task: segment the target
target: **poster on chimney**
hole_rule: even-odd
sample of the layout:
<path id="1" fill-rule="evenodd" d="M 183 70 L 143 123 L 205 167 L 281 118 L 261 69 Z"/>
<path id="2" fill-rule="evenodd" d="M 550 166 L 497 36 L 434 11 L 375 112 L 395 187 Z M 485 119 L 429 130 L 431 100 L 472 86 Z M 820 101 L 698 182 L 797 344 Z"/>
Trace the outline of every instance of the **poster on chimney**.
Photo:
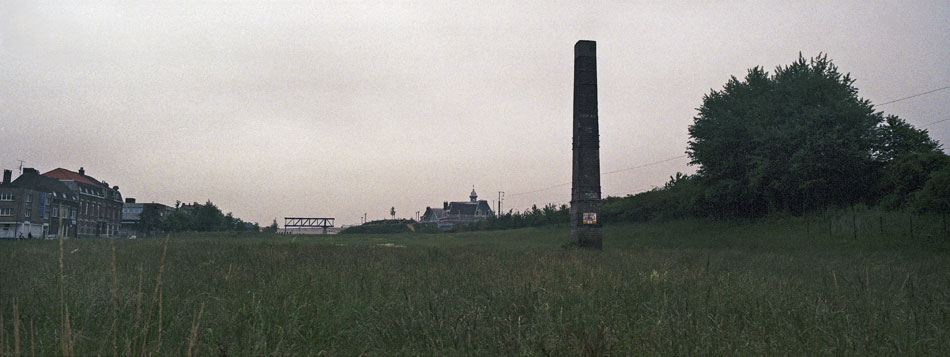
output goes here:
<path id="1" fill-rule="evenodd" d="M 597 214 L 595 213 L 584 213 L 583 215 L 583 219 L 582 221 L 584 225 L 592 225 L 597 223 Z"/>

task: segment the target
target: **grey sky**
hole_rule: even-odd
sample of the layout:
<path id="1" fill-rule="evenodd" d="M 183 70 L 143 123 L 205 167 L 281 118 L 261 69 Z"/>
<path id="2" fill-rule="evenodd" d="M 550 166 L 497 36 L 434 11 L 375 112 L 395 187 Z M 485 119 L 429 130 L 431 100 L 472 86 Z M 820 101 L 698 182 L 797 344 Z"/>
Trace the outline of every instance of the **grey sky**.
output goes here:
<path id="1" fill-rule="evenodd" d="M 0 0 L 0 167 L 15 168 L 20 158 L 43 172 L 59 167 L 79 170 L 120 187 L 124 196 L 165 203 L 211 200 L 242 219 L 264 223 L 287 216 L 333 216 L 339 225 L 357 223 L 365 211 L 372 220 L 386 217 L 393 205 L 401 218 L 448 200 L 465 200 L 473 184 L 484 199 L 496 200 L 498 190 L 508 192 L 504 210 L 570 201 L 569 185 L 530 194 L 512 195 L 570 182 L 572 51 L 575 40 L 597 40 L 603 173 L 684 155 L 688 128 L 704 94 L 756 65 L 772 68 L 823 52 L 854 77 L 861 96 L 878 103 L 950 85 L 950 1 L 750 2 L 554 2 L 419 1 L 393 4 L 366 2 L 18 1 Z M 676 171 L 692 172 L 685 158 L 603 177 L 604 194 L 625 195 L 660 185 Z M 920 127 L 950 117 L 950 89 L 878 108 Z M 935 139 L 950 144 L 950 121 L 927 127 Z"/>

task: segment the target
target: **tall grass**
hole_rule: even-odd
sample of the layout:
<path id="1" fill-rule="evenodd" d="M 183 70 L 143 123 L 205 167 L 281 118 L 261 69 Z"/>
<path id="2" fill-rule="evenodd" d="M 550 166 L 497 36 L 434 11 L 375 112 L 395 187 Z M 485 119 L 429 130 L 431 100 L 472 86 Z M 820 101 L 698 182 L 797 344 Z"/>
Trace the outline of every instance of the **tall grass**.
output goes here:
<path id="1" fill-rule="evenodd" d="M 110 239 L 111 258 L 112 282 L 112 287 L 111 291 L 113 319 L 112 322 L 112 342 L 113 356 L 118 356 L 118 286 L 116 262 L 115 241 Z"/>
<path id="2" fill-rule="evenodd" d="M 14 352 L 7 340 L 27 321 L 31 326 L 31 350 L 40 355 L 63 354 L 62 341 L 71 341 L 75 354 L 167 355 L 250 354 L 592 354 L 939 354 L 950 349 L 950 259 L 947 240 L 938 229 L 922 227 L 937 218 L 915 217 L 915 236 L 904 233 L 901 217 L 885 216 L 885 230 L 873 226 L 875 213 L 855 208 L 854 215 L 777 218 L 752 222 L 683 221 L 606 226 L 604 252 L 571 251 L 559 248 L 570 236 L 566 227 L 446 234 L 347 235 L 343 236 L 195 235 L 149 240 L 66 240 L 58 258 L 55 246 L 41 240 L 0 244 L 0 320 L 17 303 L 18 317 L 0 323 L 0 351 Z M 61 339 L 56 310 L 72 310 L 71 339 Z M 66 273 L 50 263 L 61 258 Z M 155 284 L 144 289 L 144 276 Z"/>
<path id="3" fill-rule="evenodd" d="M 61 352 L 63 356 L 73 356 L 73 339 L 69 316 L 69 311 L 65 295 L 65 276 L 63 258 L 64 260 L 64 239 L 61 234 L 58 236 L 59 260 L 59 279 L 60 313 L 61 329 L 60 338 Z"/>

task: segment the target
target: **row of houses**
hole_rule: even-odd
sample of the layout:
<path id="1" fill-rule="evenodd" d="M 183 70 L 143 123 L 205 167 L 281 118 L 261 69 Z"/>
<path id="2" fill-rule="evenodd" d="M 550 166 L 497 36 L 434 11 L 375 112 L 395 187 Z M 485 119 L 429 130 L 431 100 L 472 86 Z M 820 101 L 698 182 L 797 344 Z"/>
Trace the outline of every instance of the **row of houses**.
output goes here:
<path id="1" fill-rule="evenodd" d="M 61 167 L 42 174 L 34 168 L 23 168 L 20 176 L 13 180 L 11 170 L 3 170 L 3 179 L 0 183 L 0 238 L 12 239 L 70 237 L 113 237 L 134 235 L 138 222 L 138 215 L 147 204 L 136 204 L 134 198 L 124 201 L 118 186 L 111 186 L 107 183 L 86 174 L 83 167 L 76 172 Z M 163 209 L 162 214 L 168 211 Z"/>

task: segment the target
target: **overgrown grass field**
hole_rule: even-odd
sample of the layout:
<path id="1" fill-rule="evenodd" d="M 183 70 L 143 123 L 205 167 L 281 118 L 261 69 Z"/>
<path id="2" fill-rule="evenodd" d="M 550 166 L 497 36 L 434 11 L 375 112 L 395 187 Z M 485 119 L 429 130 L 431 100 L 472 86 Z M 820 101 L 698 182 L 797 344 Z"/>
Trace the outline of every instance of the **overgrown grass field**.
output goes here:
<path id="1" fill-rule="evenodd" d="M 865 230 L 855 233 L 845 228 L 858 225 L 854 217 L 837 219 L 777 219 L 745 223 L 694 220 L 607 226 L 603 252 L 562 249 L 570 234 L 567 226 L 506 231 L 432 234 L 301 236 L 253 235 L 185 235 L 137 240 L 78 239 L 64 240 L 61 276 L 59 241 L 0 241 L 1 354 L 160 355 L 410 354 L 471 355 L 528 354 L 944 354 L 950 351 L 950 236 L 919 231 L 912 237 L 895 224 L 864 217 Z"/>

